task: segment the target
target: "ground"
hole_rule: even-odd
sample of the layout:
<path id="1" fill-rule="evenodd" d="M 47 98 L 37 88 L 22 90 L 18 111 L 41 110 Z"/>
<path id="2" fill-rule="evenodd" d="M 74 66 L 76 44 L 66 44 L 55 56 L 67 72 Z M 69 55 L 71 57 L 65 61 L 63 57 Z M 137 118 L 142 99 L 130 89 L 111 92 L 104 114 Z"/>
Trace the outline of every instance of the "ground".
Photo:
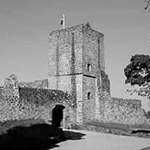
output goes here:
<path id="1" fill-rule="evenodd" d="M 106 133 L 95 132 L 82 130 L 68 130 L 64 129 L 63 132 L 61 128 L 57 128 L 51 125 L 47 124 L 42 120 L 38 120 L 28 119 L 30 120 L 11 121 L 1 122 L 0 125 L 0 150 L 9 150 L 7 149 L 16 150 L 51 150 L 49 149 L 58 150 L 150 150 L 150 136 L 144 137 L 138 137 L 137 135 L 127 136 L 117 135 Z M 117 126 L 115 125 L 111 126 L 113 130 L 117 128 Z M 126 131 L 126 126 L 124 126 L 124 130 Z M 107 124 L 108 129 L 110 124 Z"/>
<path id="2" fill-rule="evenodd" d="M 66 138 L 68 138 L 67 140 L 59 143 L 52 149 L 55 150 L 150 150 L 150 139 L 148 138 L 137 137 L 125 136 L 115 135 L 111 134 L 107 134 L 103 133 L 86 131 L 80 130 L 65 130 Z"/>

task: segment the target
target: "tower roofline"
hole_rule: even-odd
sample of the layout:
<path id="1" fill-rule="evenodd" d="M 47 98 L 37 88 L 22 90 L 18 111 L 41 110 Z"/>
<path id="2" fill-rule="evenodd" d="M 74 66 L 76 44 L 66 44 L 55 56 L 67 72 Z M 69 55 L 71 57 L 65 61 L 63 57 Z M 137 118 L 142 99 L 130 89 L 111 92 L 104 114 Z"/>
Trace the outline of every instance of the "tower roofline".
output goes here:
<path id="1" fill-rule="evenodd" d="M 90 24 L 89 23 L 89 22 L 85 23 L 84 23 L 73 26 L 65 28 L 66 29 L 60 29 L 52 31 L 51 31 L 49 35 L 52 35 L 54 33 L 63 31 L 67 30 L 65 31 L 69 30 L 73 30 L 72 31 L 76 29 L 76 28 L 80 28 L 86 26 L 90 27 L 91 28 Z"/>
<path id="2" fill-rule="evenodd" d="M 98 31 L 94 30 L 91 26 L 89 22 L 85 23 L 84 23 L 73 26 L 65 28 L 66 29 L 62 29 L 51 31 L 49 35 L 51 35 L 49 36 L 53 35 L 55 32 L 56 34 L 61 32 L 64 31 L 73 31 L 77 29 L 77 28 L 81 28 L 86 27 L 95 32 L 98 34 L 101 34 L 99 35 L 104 36 L 104 34 Z"/>
<path id="3" fill-rule="evenodd" d="M 66 29 L 62 29 L 51 31 L 49 35 L 52 35 L 54 33 L 58 33 L 64 31 L 73 31 L 77 29 L 77 28 L 81 28 L 86 27 L 99 34 L 103 36 L 104 36 L 104 34 L 100 32 L 93 29 L 92 28 L 89 22 L 85 23 L 84 23 L 73 26 L 65 28 Z"/>

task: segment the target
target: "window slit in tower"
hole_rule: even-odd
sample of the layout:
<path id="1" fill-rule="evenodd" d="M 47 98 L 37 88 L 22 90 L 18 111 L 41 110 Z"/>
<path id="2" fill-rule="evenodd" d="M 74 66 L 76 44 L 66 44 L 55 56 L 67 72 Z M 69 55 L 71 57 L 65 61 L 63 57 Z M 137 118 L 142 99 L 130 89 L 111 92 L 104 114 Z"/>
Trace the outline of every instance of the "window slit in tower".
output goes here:
<path id="1" fill-rule="evenodd" d="M 92 93 L 88 92 L 87 97 L 88 100 L 92 99 L 91 98 L 91 94 Z"/>
<path id="2" fill-rule="evenodd" d="M 89 62 L 87 65 L 87 70 L 90 71 L 91 71 L 91 64 Z"/>

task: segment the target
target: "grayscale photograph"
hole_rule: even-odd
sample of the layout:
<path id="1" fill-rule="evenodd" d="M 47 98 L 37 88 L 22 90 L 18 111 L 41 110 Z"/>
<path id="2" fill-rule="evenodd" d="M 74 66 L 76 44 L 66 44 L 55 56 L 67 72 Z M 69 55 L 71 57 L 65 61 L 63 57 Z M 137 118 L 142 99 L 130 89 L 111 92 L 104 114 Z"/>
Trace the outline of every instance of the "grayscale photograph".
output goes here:
<path id="1" fill-rule="evenodd" d="M 0 150 L 150 150 L 150 0 L 0 0 Z"/>

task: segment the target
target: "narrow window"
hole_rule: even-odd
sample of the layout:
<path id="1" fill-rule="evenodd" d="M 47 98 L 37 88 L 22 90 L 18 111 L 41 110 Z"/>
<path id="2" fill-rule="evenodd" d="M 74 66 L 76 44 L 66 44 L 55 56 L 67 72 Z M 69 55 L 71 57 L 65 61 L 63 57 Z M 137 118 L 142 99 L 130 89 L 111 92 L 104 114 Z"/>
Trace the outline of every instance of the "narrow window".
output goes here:
<path id="1" fill-rule="evenodd" d="M 87 70 L 90 71 L 91 71 L 91 64 L 88 63 L 87 66 Z"/>
<path id="2" fill-rule="evenodd" d="M 87 97 L 88 100 L 92 99 L 91 98 L 91 94 L 92 93 L 88 92 Z"/>

